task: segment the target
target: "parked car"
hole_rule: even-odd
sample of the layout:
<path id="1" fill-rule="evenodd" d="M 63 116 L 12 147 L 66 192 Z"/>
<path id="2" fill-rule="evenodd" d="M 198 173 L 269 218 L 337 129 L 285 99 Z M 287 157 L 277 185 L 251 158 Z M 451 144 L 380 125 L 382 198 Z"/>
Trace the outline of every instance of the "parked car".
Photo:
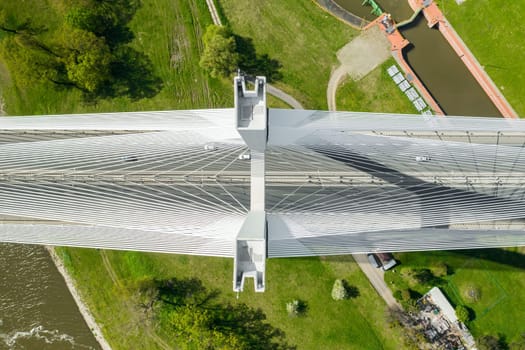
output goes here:
<path id="1" fill-rule="evenodd" d="M 367 255 L 368 259 L 371 265 L 376 268 L 380 268 L 381 266 L 380 260 L 378 258 L 375 254 L 370 254 L 372 253 L 368 254 Z"/>
<path id="2" fill-rule="evenodd" d="M 381 262 L 383 270 L 387 271 L 388 270 L 397 265 L 397 262 L 392 255 L 393 254 L 387 253 L 377 253 L 377 255 L 379 259 Z"/>

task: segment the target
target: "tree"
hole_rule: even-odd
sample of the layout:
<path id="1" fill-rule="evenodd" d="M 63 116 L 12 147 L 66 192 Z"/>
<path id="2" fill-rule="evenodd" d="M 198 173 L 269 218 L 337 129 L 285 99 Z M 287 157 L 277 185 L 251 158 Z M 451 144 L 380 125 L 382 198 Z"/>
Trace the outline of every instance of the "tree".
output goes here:
<path id="1" fill-rule="evenodd" d="M 485 335 L 478 339 L 477 343 L 478 347 L 479 350 L 503 350 L 507 347 L 504 341 L 503 341 L 497 337 L 490 335 Z"/>
<path id="2" fill-rule="evenodd" d="M 212 77 L 227 77 L 237 69 L 239 60 L 239 56 L 236 50 L 236 45 L 234 37 L 229 30 L 224 27 L 213 25 L 209 25 L 203 37 L 204 45 L 204 51 L 201 57 L 200 66 L 209 72 Z"/>
<path id="3" fill-rule="evenodd" d="M 455 312 L 458 319 L 460 321 L 463 323 L 468 323 L 466 322 L 470 321 L 470 313 L 468 309 L 463 305 L 457 305 L 455 309 Z"/>
<path id="4" fill-rule="evenodd" d="M 84 91 L 92 93 L 98 91 L 102 85 L 108 82 L 110 64 L 112 60 L 112 56 L 108 47 L 104 40 L 96 36 L 91 32 L 85 30 L 73 28 L 65 26 L 62 33 L 60 42 L 63 52 L 63 60 L 67 74 L 68 79 L 80 89 Z"/>
<path id="5" fill-rule="evenodd" d="M 334 300 L 343 300 L 348 298 L 348 294 L 344 284 L 343 280 L 339 279 L 336 279 L 333 286 L 332 290 L 331 295 Z"/>

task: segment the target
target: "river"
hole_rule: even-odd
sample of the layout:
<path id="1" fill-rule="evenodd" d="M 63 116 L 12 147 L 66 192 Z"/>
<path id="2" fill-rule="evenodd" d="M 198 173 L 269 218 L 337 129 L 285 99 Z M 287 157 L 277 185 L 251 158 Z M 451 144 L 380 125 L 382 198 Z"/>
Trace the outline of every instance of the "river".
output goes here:
<path id="1" fill-rule="evenodd" d="M 447 115 L 486 116 L 502 117 L 500 113 L 442 35 L 437 29 L 429 29 L 422 13 L 412 23 L 399 29 L 402 33 L 412 44 L 404 50 L 405 59 Z M 413 12 L 406 0 L 375 0 L 385 12 L 390 13 L 397 23 L 409 18 Z M 371 7 L 361 5 L 363 0 L 334 0 L 344 8 L 357 15 L 371 20 L 376 17 L 370 13 Z"/>
<path id="2" fill-rule="evenodd" d="M 83 319 L 62 277 L 54 265 L 47 251 L 40 246 L 11 244 L 0 244 L 0 349 L 56 350 L 69 349 L 101 349 Z"/>

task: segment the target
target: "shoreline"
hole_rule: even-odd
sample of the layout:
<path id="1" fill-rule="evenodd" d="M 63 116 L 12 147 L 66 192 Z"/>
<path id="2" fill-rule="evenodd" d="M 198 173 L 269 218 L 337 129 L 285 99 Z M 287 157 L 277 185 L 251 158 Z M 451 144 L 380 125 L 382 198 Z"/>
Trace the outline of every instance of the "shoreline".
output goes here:
<path id="1" fill-rule="evenodd" d="M 89 309 L 83 301 L 75 286 L 74 281 L 65 268 L 60 258 L 56 253 L 53 246 L 45 246 L 45 248 L 48 252 L 54 264 L 66 283 L 67 287 L 75 302 L 81 314 L 92 334 L 103 350 L 112 350 L 109 344 L 104 337 L 100 329 Z"/>

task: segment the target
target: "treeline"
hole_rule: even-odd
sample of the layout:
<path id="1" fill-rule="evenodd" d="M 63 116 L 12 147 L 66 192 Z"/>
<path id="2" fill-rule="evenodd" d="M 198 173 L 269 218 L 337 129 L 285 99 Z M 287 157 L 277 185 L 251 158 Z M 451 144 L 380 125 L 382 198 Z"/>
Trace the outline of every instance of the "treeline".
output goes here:
<path id="1" fill-rule="evenodd" d="M 59 26 L 51 28 L 37 23 L 34 17 L 41 14 L 36 13 L 22 17 L 14 13 L 9 13 L 0 6 L 0 28 L 1 34 L 0 53 L 7 64 L 11 75 L 19 88 L 34 84 L 49 83 L 56 88 L 68 88 L 81 90 L 87 98 L 126 96 L 135 99 L 154 96 L 161 90 L 161 80 L 155 76 L 150 59 L 145 54 L 134 49 L 130 44 L 134 36 L 128 25 L 140 6 L 140 0 L 62 0 L 60 6 L 66 11 Z"/>

